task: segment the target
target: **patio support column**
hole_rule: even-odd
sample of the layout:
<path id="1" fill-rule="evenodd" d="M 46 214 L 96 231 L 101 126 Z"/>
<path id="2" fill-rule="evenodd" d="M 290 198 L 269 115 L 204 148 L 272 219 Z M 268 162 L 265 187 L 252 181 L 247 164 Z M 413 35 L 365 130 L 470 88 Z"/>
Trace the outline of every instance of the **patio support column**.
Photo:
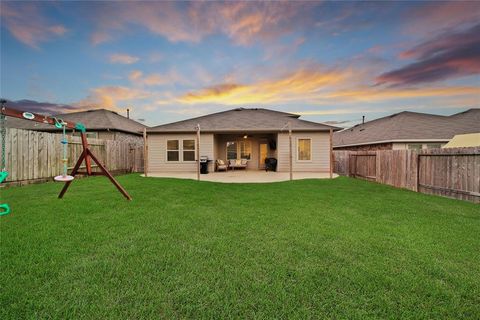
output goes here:
<path id="1" fill-rule="evenodd" d="M 330 178 L 331 180 L 333 177 L 333 163 L 334 159 L 333 154 L 333 143 L 332 145 L 333 137 L 333 131 L 334 130 L 330 129 L 330 168 L 329 172 Z"/>
<path id="2" fill-rule="evenodd" d="M 148 152 L 147 135 L 146 129 L 145 127 L 143 131 L 144 149 L 144 155 L 143 153 L 144 161 L 144 176 L 147 177 L 148 175 Z"/>
<path id="3" fill-rule="evenodd" d="M 292 160 L 293 162 L 292 147 L 292 137 L 291 122 L 288 122 L 289 136 L 289 174 L 290 180 L 293 180 L 293 165 Z"/>
<path id="4" fill-rule="evenodd" d="M 196 127 L 197 135 L 196 143 L 197 157 L 197 180 L 200 181 L 200 126 L 198 123 Z"/>

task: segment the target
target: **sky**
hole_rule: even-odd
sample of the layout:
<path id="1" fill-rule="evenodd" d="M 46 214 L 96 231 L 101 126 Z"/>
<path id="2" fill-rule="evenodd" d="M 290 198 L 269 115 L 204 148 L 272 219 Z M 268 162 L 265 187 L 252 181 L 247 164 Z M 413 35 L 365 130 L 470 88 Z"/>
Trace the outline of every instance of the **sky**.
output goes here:
<path id="1" fill-rule="evenodd" d="M 17 2 L 1 1 L 0 6 L 0 96 L 25 110 L 52 114 L 98 108 L 105 108 L 124 114 L 128 107 L 132 117 L 149 125 L 156 125 L 239 107 L 265 108 L 301 114 L 303 119 L 346 127 L 360 122 L 363 115 L 369 120 L 406 110 L 447 115 L 480 107 L 480 2 L 447 1 L 359 2 L 292 2 L 116 2 L 112 1 L 42 2 Z"/>

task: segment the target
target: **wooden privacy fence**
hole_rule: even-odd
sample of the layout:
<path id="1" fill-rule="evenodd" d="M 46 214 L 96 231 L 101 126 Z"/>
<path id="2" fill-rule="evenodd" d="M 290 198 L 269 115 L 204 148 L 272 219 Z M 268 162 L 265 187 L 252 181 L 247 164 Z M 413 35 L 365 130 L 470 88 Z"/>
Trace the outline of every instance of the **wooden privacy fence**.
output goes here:
<path id="1" fill-rule="evenodd" d="M 6 156 L 7 170 L 10 174 L 6 180 L 6 185 L 10 185 L 25 184 L 49 180 L 55 176 L 62 174 L 63 169 L 61 160 L 62 154 L 61 134 L 43 132 L 11 128 L 7 128 L 6 143 Z M 121 141 L 93 139 L 87 139 L 91 149 L 98 159 L 113 173 L 143 172 L 143 146 Z M 71 170 L 82 152 L 81 137 L 76 137 L 68 136 L 68 166 Z M 92 165 L 95 172 L 100 170 Z"/>
<path id="2" fill-rule="evenodd" d="M 480 203 L 480 148 L 455 148 L 453 149 L 402 150 L 362 151 L 334 151 L 334 171 L 338 174 L 361 178 L 415 191 L 460 199 Z"/>

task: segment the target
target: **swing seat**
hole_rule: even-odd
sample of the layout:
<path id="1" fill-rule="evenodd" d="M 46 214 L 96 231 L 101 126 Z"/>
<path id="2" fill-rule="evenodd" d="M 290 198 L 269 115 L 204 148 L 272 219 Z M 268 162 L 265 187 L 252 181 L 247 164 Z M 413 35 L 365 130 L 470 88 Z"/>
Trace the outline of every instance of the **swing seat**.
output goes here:
<path id="1" fill-rule="evenodd" d="M 6 215 L 10 213 L 10 208 L 8 204 L 0 204 L 0 216 Z"/>
<path id="2" fill-rule="evenodd" d="M 69 175 L 61 175 L 54 177 L 54 180 L 60 182 L 68 182 L 74 180 L 74 177 Z"/>
<path id="3" fill-rule="evenodd" d="M 0 174 L 0 183 L 1 183 L 7 178 L 8 174 L 8 172 L 6 171 L 1 171 Z"/>

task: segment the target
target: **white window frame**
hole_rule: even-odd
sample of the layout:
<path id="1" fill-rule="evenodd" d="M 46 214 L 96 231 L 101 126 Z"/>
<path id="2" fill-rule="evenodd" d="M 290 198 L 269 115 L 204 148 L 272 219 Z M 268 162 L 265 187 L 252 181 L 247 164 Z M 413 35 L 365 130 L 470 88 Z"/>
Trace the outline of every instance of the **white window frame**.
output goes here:
<path id="1" fill-rule="evenodd" d="M 184 162 L 189 163 L 193 163 L 197 161 L 197 156 L 196 143 L 196 139 L 182 139 L 181 142 L 181 161 Z M 190 140 L 194 142 L 194 148 L 193 150 L 187 149 L 189 150 L 184 150 L 184 141 L 188 141 Z M 194 160 L 184 160 L 184 151 L 193 152 L 194 154 Z"/>
<path id="2" fill-rule="evenodd" d="M 296 161 L 304 163 L 311 162 L 313 161 L 313 139 L 310 137 L 297 137 L 296 142 Z M 308 160 L 300 160 L 299 157 L 299 140 L 310 140 L 310 159 Z"/>
<path id="3" fill-rule="evenodd" d="M 196 139 L 192 138 L 188 138 L 184 139 L 166 139 L 166 143 L 165 148 L 166 148 L 165 161 L 168 163 L 195 163 L 197 160 L 197 146 Z M 189 140 L 195 141 L 194 142 L 194 149 L 192 150 L 186 150 L 184 151 L 194 152 L 194 160 L 184 160 L 184 156 L 183 152 L 184 152 L 183 146 L 183 142 Z M 170 151 L 178 151 L 179 153 L 178 161 L 168 160 L 168 152 Z M 178 141 L 179 145 L 179 146 L 178 150 L 169 150 L 168 147 L 168 141 Z"/>
<path id="4" fill-rule="evenodd" d="M 168 163 L 177 163 L 181 162 L 181 155 L 180 157 L 181 151 L 181 144 L 182 140 L 180 139 L 166 139 L 166 142 L 165 146 L 166 150 L 165 157 L 165 161 Z M 177 141 L 178 143 L 178 150 L 172 150 L 168 149 L 168 141 Z M 170 151 L 174 151 L 179 153 L 178 158 L 178 160 L 169 160 L 168 157 L 168 152 Z"/>

